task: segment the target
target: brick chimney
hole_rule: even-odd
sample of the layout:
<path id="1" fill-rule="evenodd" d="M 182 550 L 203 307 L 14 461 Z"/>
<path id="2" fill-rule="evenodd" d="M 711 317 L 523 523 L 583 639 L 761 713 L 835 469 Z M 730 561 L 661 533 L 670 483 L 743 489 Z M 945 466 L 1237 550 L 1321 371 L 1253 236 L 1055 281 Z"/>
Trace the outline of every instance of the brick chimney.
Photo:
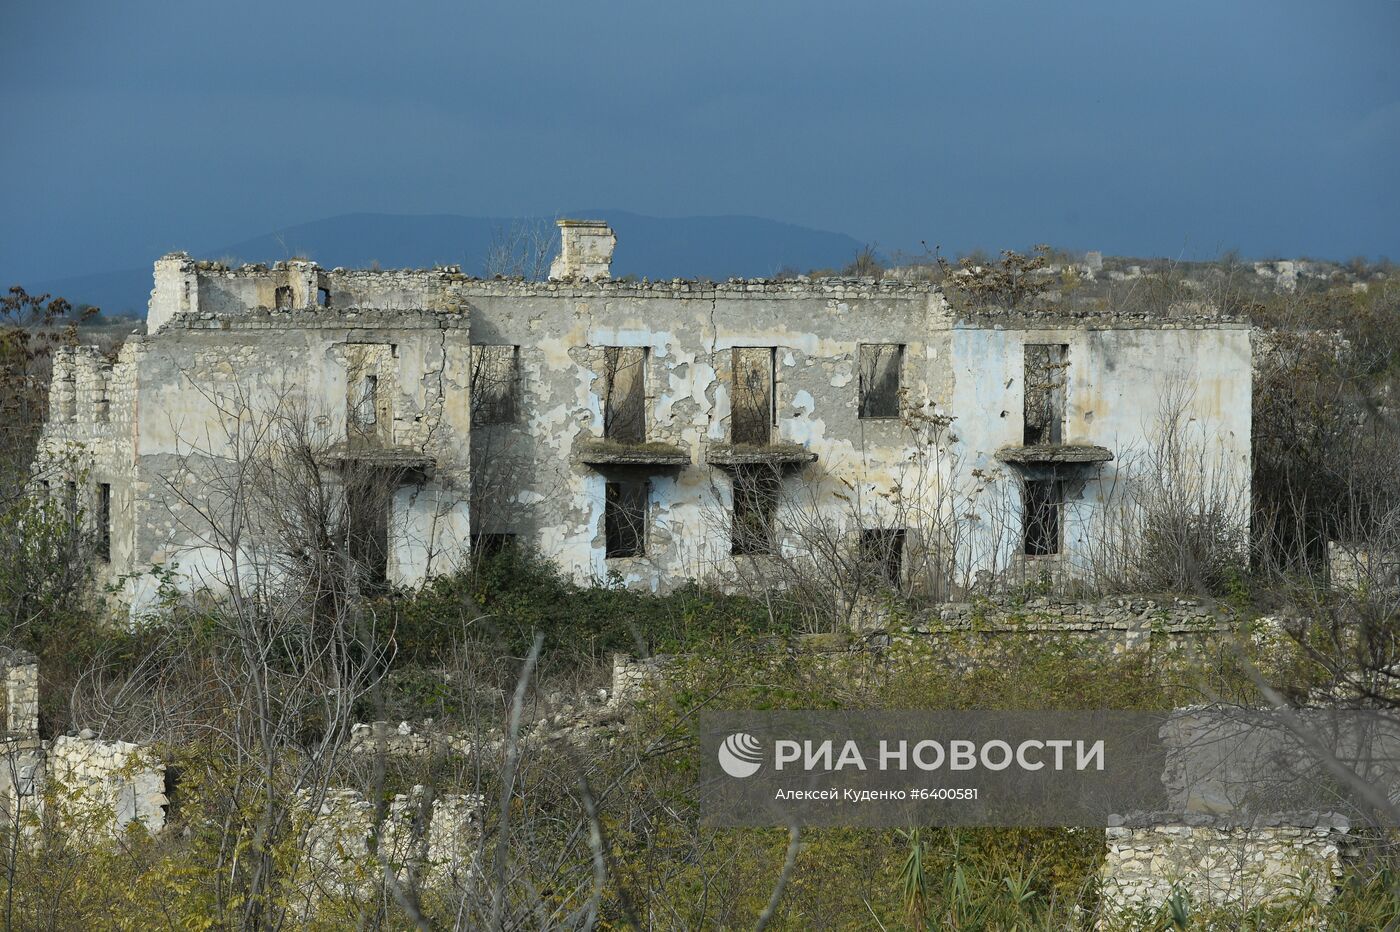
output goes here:
<path id="1" fill-rule="evenodd" d="M 561 234 L 561 251 L 551 264 L 549 276 L 552 281 L 576 278 L 601 279 L 610 279 L 610 265 L 616 242 L 615 233 L 605 221 L 561 219 L 557 221 Z"/>

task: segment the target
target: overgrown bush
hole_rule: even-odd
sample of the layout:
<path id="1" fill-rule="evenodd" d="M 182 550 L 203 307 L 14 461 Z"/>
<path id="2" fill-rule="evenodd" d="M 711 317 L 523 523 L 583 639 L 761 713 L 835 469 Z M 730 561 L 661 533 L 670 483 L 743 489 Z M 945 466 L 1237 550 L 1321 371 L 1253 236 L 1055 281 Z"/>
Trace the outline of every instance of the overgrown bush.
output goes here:
<path id="1" fill-rule="evenodd" d="M 463 644 L 487 645 L 507 657 L 523 657 L 536 631 L 545 635 L 547 666 L 606 659 L 615 650 L 643 656 L 674 651 L 718 637 L 735 638 L 754 633 L 782 633 L 790 629 L 790 619 L 774 614 L 774 608 L 749 597 L 727 595 L 692 582 L 664 595 L 630 591 L 617 578 L 580 586 L 539 555 L 520 547 L 509 547 L 476 561 L 458 573 L 435 579 L 419 592 L 389 598 L 380 604 L 385 617 L 391 618 L 401 660 L 431 667 Z"/>

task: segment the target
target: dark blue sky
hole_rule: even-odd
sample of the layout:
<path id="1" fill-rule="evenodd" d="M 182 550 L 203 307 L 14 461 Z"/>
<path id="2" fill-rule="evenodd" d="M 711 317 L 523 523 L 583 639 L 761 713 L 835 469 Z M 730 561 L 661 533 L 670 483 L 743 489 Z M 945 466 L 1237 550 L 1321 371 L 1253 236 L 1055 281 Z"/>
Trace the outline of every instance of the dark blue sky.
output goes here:
<path id="1" fill-rule="evenodd" d="M 565 2 L 184 2 L 5 0 L 0 15 L 0 106 L 5 134 L 0 149 L 0 278 L 23 281 L 139 265 L 171 247 L 205 250 L 286 225 L 351 211 L 512 216 L 608 206 L 652 215 L 751 214 L 847 233 L 891 251 L 929 240 L 952 252 L 1044 242 L 1114 253 L 1212 256 L 1232 246 L 1249 255 L 1400 256 L 1400 4 L 1397 0 L 1225 2 L 826 2 L 822 0 L 569 0 Z"/>

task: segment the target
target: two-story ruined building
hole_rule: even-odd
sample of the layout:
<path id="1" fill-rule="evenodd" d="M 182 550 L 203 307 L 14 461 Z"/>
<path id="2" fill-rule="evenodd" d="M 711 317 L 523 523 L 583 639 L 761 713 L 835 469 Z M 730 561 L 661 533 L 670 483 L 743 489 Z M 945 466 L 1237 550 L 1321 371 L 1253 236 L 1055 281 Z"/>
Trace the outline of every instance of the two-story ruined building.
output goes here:
<path id="1" fill-rule="evenodd" d="M 703 282 L 611 280 L 612 231 L 602 223 L 562 221 L 562 249 L 548 281 L 481 280 L 448 268 L 411 271 L 327 270 L 304 260 L 230 268 L 172 253 L 156 261 L 146 335 L 130 337 L 113 360 L 81 347 L 55 359 L 47 450 L 75 456 L 74 490 L 97 532 L 102 557 L 136 602 L 148 595 L 155 566 L 190 588 L 215 583 L 234 558 L 249 566 L 296 534 L 263 536 L 236 517 L 249 501 L 307 480 L 346 503 L 326 532 L 348 534 L 366 576 L 408 585 L 454 568 L 473 550 L 515 538 L 582 580 L 617 574 L 631 586 L 663 588 L 691 578 L 723 581 L 794 567 L 867 566 L 897 586 L 945 593 L 1028 570 L 1084 566 L 1127 525 L 1112 525 L 1144 468 L 1160 469 L 1163 436 L 1192 438 L 1198 467 L 1247 495 L 1249 477 L 1251 358 L 1249 326 L 1197 308 L 1155 319 L 1123 312 L 983 309 L 956 313 L 935 284 L 862 279 Z"/>

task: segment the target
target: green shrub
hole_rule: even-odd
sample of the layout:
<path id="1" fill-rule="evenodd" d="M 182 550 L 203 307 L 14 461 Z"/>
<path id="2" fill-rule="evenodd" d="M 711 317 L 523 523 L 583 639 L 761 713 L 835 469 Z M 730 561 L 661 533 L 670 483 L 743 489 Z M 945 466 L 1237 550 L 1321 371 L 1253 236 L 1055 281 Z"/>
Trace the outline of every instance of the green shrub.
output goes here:
<path id="1" fill-rule="evenodd" d="M 729 639 L 757 633 L 786 633 L 791 620 L 771 614 L 769 607 L 753 599 L 719 593 L 691 582 L 667 594 L 640 593 L 625 588 L 616 577 L 587 587 L 573 582 L 546 560 L 524 548 L 508 547 L 453 575 L 438 578 L 417 593 L 387 598 L 379 609 L 392 620 L 400 659 L 429 667 L 439 663 L 464 644 L 488 644 L 509 656 L 524 656 L 536 631 L 545 633 L 546 667 L 577 662 L 582 659 L 601 660 L 616 650 L 643 655 L 678 651 L 717 639 Z"/>

